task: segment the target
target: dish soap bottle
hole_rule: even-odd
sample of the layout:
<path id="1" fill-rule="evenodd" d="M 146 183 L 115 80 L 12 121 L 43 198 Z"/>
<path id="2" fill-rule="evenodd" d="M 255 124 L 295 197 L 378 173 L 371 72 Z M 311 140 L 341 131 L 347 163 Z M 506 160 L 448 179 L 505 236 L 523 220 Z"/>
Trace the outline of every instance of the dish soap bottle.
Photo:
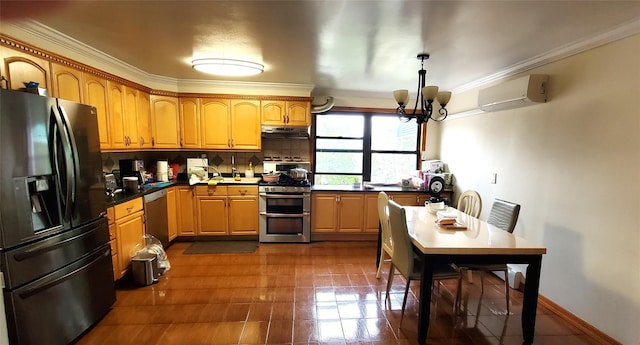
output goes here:
<path id="1" fill-rule="evenodd" d="M 254 177 L 254 173 L 252 164 L 253 163 L 249 162 L 249 166 L 248 168 L 245 172 L 245 177 L 249 178 L 253 178 Z"/>

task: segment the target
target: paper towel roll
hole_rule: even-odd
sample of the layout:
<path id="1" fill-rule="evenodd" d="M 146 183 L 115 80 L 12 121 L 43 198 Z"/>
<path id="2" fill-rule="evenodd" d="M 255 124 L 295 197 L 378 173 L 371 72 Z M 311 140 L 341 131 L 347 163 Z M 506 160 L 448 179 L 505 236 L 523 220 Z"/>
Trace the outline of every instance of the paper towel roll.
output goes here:
<path id="1" fill-rule="evenodd" d="M 158 181 L 167 182 L 168 182 L 168 161 L 158 161 L 157 163 L 156 176 Z"/>

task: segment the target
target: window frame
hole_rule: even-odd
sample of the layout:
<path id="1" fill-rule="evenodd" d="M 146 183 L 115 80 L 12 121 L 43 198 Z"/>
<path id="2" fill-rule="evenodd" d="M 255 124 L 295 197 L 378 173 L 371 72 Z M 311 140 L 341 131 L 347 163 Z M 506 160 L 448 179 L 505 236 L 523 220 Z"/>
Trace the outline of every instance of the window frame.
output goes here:
<path id="1" fill-rule="evenodd" d="M 383 116 L 390 117 L 398 117 L 394 113 L 366 110 L 361 111 L 351 110 L 336 110 L 318 114 L 313 114 L 313 123 L 317 126 L 317 121 L 319 116 L 335 115 L 362 116 L 364 121 L 363 137 L 340 137 L 318 136 L 317 131 L 313 138 L 313 160 L 315 163 L 313 166 L 313 173 L 314 179 L 317 174 L 324 175 L 351 176 L 361 176 L 363 181 L 371 181 L 371 163 L 373 154 L 393 154 L 397 153 L 408 154 L 415 154 L 416 158 L 415 165 L 415 170 L 419 169 L 421 158 L 420 151 L 423 132 L 421 126 L 416 124 L 416 136 L 415 151 L 383 150 L 373 150 L 371 146 L 372 140 L 371 136 L 372 132 L 372 121 L 373 117 Z M 335 172 L 317 171 L 317 152 L 358 153 L 362 152 L 362 173 L 360 174 L 341 172 Z M 362 140 L 362 150 L 348 149 L 317 149 L 317 139 L 357 140 Z"/>

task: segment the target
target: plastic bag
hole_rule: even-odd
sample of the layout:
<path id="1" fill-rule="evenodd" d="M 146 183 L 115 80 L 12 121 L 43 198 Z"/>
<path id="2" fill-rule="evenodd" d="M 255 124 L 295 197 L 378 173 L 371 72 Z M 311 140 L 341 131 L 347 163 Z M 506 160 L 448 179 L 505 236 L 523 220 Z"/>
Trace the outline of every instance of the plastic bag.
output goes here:
<path id="1" fill-rule="evenodd" d="M 158 239 L 148 233 L 143 236 L 144 246 L 140 243 L 137 244 L 130 253 L 131 257 L 132 257 L 139 253 L 144 253 L 155 254 L 157 257 L 157 264 L 160 275 L 161 275 L 170 270 L 170 263 L 167 256 L 162 244 Z"/>

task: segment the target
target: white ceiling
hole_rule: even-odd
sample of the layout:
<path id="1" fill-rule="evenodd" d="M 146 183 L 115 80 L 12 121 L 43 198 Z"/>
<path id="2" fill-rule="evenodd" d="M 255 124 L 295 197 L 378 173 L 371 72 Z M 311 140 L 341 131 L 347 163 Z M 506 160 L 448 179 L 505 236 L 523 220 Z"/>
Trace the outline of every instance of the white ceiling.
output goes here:
<path id="1" fill-rule="evenodd" d="M 426 52 L 432 55 L 426 64 L 428 84 L 437 84 L 443 89 L 459 89 L 469 84 L 512 69 L 536 58 L 557 52 L 640 21 L 640 1 L 367 1 L 363 0 L 231 1 L 113 1 L 19 2 L 2 0 L 0 4 L 0 18 L 4 23 L 32 19 L 150 74 L 183 80 L 223 80 L 193 70 L 188 61 L 193 57 L 214 56 L 243 57 L 262 62 L 267 68 L 260 76 L 224 80 L 248 82 L 301 84 L 313 85 L 313 96 L 349 92 L 390 95 L 393 89 L 406 88 L 413 92 L 417 87 L 418 53 Z"/>

